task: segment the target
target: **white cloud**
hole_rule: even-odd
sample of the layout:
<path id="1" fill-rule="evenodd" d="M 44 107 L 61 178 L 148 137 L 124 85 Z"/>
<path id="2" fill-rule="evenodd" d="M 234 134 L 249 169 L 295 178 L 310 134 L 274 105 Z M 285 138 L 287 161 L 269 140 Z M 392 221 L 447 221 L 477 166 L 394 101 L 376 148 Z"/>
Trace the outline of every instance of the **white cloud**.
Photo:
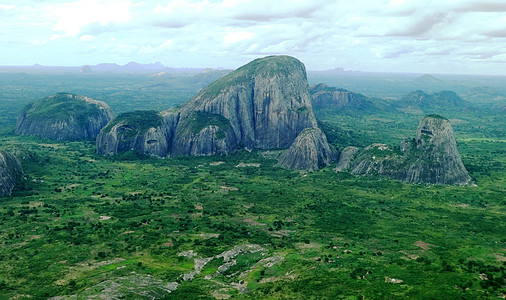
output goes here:
<path id="1" fill-rule="evenodd" d="M 58 20 L 53 29 L 57 31 L 64 32 L 66 36 L 74 37 L 80 33 L 82 28 L 93 23 L 97 23 L 103 26 L 113 23 L 118 23 L 130 21 L 130 9 L 131 3 L 126 0 L 113 0 L 109 1 L 91 0 L 80 0 L 80 1 L 69 3 L 51 6 L 49 14 L 56 18 Z"/>
<path id="2" fill-rule="evenodd" d="M 0 31 L 2 35 L 1 47 L 18 49 L 0 52 L 0 64 L 32 64 L 36 62 L 47 64 L 59 64 L 62 57 L 53 53 L 64 52 L 69 61 L 75 60 L 76 65 L 82 64 L 83 55 L 73 54 L 73 49 L 97 47 L 86 53 L 86 63 L 113 61 L 121 64 L 134 60 L 149 62 L 157 60 L 171 66 L 220 66 L 234 68 L 256 57 L 271 54 L 284 54 L 293 55 L 303 60 L 309 69 L 329 69 L 341 66 L 347 69 L 356 69 L 384 71 L 397 70 L 415 71 L 428 66 L 438 68 L 453 66 L 452 71 L 461 69 L 472 70 L 473 64 L 490 62 L 490 72 L 505 74 L 503 64 L 497 62 L 504 59 L 506 31 L 506 2 L 502 0 L 353 0 L 152 0 L 80 0 L 76 1 L 56 0 L 19 0 L 0 5 Z M 22 58 L 31 60 L 23 63 Z M 39 46 L 46 40 L 44 47 Z"/>
<path id="3" fill-rule="evenodd" d="M 251 32 L 243 31 L 233 31 L 226 34 L 223 39 L 225 43 L 226 46 L 232 44 L 242 41 L 247 40 L 249 40 L 255 37 L 255 33 Z"/>

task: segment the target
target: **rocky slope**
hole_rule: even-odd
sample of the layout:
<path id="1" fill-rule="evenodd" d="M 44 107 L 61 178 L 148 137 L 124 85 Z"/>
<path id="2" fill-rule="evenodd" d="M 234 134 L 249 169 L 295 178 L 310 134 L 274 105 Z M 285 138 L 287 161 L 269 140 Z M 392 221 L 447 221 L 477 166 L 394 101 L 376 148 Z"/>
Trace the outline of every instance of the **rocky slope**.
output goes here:
<path id="1" fill-rule="evenodd" d="M 348 107 L 357 109 L 362 110 L 366 109 L 372 106 L 372 102 L 368 100 L 366 96 L 356 93 L 354 93 L 345 89 L 330 87 L 325 84 L 321 83 L 311 87 L 310 92 L 312 97 L 312 101 L 313 107 L 318 108 L 339 108 Z"/>
<path id="2" fill-rule="evenodd" d="M 145 118 L 135 119 L 142 113 L 120 115 L 102 130 L 97 140 L 97 151 L 101 154 L 108 155 L 130 150 L 140 153 L 162 157 L 169 156 L 191 155 L 195 156 L 224 155 L 241 148 L 252 149 L 282 149 L 290 147 L 299 134 L 306 128 L 317 128 L 317 123 L 313 113 L 304 64 L 296 59 L 288 56 L 269 56 L 251 62 L 217 80 L 206 87 L 196 96 L 178 109 L 164 112 L 159 115 L 153 112 L 147 114 Z M 328 148 L 328 144 L 321 131 L 317 131 L 314 136 L 320 134 L 317 145 L 319 150 Z M 296 151 L 290 156 L 302 161 L 315 158 L 298 156 L 308 152 Z"/>
<path id="3" fill-rule="evenodd" d="M 347 146 L 349 147 L 344 148 L 340 154 L 339 159 L 337 165 L 333 171 L 340 172 L 347 169 L 348 169 L 351 163 L 354 159 L 358 153 L 360 149 L 356 147 L 351 146 Z"/>
<path id="4" fill-rule="evenodd" d="M 16 126 L 16 134 L 23 135 L 33 135 L 56 140 L 66 140 L 70 141 L 79 140 L 94 140 L 102 128 L 112 119 L 113 115 L 111 109 L 106 103 L 83 96 L 66 93 L 59 93 L 54 95 L 35 101 L 27 105 L 21 112 L 18 118 Z"/>
<path id="5" fill-rule="evenodd" d="M 279 161 L 280 165 L 290 169 L 311 171 L 310 172 L 316 171 L 320 168 L 328 165 L 335 160 L 335 154 L 328 144 L 325 134 L 318 128 L 307 128 L 301 132 L 289 148 L 280 156 Z"/>
<path id="6" fill-rule="evenodd" d="M 6 152 L 0 151 L 0 196 L 10 195 L 16 183 L 20 176 L 23 172 L 21 165 L 18 160 L 15 156 L 11 154 Z"/>
<path id="7" fill-rule="evenodd" d="M 421 120 L 418 126 L 416 138 L 406 139 L 402 142 L 399 148 L 400 151 L 396 151 L 383 144 L 374 144 L 366 148 L 349 164 L 348 170 L 354 175 L 381 175 L 408 182 L 434 184 L 447 184 L 464 185 L 470 183 L 471 179 L 463 164 L 457 149 L 454 133 L 449 121 L 439 115 L 428 115 Z M 340 161 L 337 165 L 346 163 Z"/>

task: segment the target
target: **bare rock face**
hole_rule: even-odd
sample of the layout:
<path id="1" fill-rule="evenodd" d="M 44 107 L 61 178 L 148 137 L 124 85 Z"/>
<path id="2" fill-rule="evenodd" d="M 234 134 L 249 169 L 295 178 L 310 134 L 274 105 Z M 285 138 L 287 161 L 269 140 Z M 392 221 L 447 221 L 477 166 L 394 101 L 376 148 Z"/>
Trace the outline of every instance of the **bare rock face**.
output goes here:
<path id="1" fill-rule="evenodd" d="M 179 123 L 173 143 L 172 155 L 176 156 L 183 155 L 199 156 L 218 155 L 228 154 L 239 147 L 233 129 L 229 120 L 222 115 L 218 114 L 214 114 L 202 111 L 195 111 L 185 118 Z"/>
<path id="2" fill-rule="evenodd" d="M 10 195 L 16 183 L 16 182 L 23 173 L 21 165 L 17 158 L 13 155 L 6 152 L 0 151 L 0 196 Z"/>
<path id="3" fill-rule="evenodd" d="M 351 146 L 347 146 L 349 147 L 344 148 L 340 154 L 338 162 L 336 167 L 333 171 L 340 172 L 347 169 L 348 169 L 351 163 L 358 153 L 359 152 L 359 148 Z"/>
<path id="4" fill-rule="evenodd" d="M 210 114 L 220 115 L 227 119 L 236 138 L 229 137 L 224 141 L 228 146 L 216 148 L 218 154 L 224 152 L 231 152 L 240 146 L 248 148 L 269 149 L 288 148 L 300 132 L 306 128 L 316 127 L 316 121 L 312 109 L 305 69 L 304 65 L 296 59 L 288 56 L 271 56 L 255 60 L 219 79 L 205 88 L 194 98 L 181 109 L 181 118 L 183 125 L 192 121 L 185 121 L 193 117 L 193 112 L 200 111 Z M 178 126 L 176 134 L 177 138 L 192 139 L 184 126 Z M 208 126 L 199 126 L 205 131 Z M 225 132 L 229 129 L 222 128 Z"/>
<path id="5" fill-rule="evenodd" d="M 178 112 L 166 111 L 159 113 L 155 111 L 135 111 L 133 112 L 123 113 L 118 116 L 105 127 L 101 131 L 96 140 L 97 149 L 97 153 L 104 155 L 113 155 L 121 152 L 130 151 L 152 156 L 166 157 L 170 150 L 170 142 L 174 134 L 174 130 L 178 120 Z"/>
<path id="6" fill-rule="evenodd" d="M 366 96 L 356 93 L 354 93 L 345 89 L 326 86 L 328 85 L 321 83 L 311 87 L 310 92 L 312 97 L 312 101 L 313 107 L 318 108 L 336 108 L 349 107 L 363 110 L 371 106 L 372 106 L 372 102 L 368 100 Z"/>
<path id="7" fill-rule="evenodd" d="M 464 185 L 470 183 L 471 179 L 464 165 L 458 152 L 454 133 L 450 123 L 447 119 L 437 115 L 428 115 L 421 120 L 418 126 L 416 138 L 410 142 L 406 141 L 402 144 L 401 150 L 405 159 L 409 162 L 409 168 L 405 168 L 400 176 L 403 180 L 411 182 L 419 182 L 439 184 L 455 184 Z"/>
<path id="8" fill-rule="evenodd" d="M 364 149 L 350 164 L 348 170 L 354 175 L 382 175 L 407 182 L 433 184 L 444 184 L 465 185 L 470 183 L 471 179 L 463 164 L 457 149 L 454 133 L 449 121 L 445 118 L 437 115 L 427 115 L 419 122 L 416 138 L 402 140 L 400 147 L 400 153 L 382 144 L 374 144 Z"/>
<path id="9" fill-rule="evenodd" d="M 38 100 L 27 105 L 21 112 L 18 118 L 16 128 L 16 134 L 23 135 L 35 135 L 40 137 L 63 141 L 90 140 L 94 140 L 102 128 L 112 119 L 113 115 L 110 108 L 106 103 L 89 98 L 84 96 L 65 93 L 59 93 L 54 95 Z"/>
<path id="10" fill-rule="evenodd" d="M 279 161 L 280 165 L 290 169 L 300 170 L 304 170 L 312 172 L 316 171 L 322 167 L 327 166 L 335 160 L 335 154 L 330 147 L 327 141 L 325 134 L 318 128 L 307 128 L 301 132 L 289 148 L 280 156 Z"/>

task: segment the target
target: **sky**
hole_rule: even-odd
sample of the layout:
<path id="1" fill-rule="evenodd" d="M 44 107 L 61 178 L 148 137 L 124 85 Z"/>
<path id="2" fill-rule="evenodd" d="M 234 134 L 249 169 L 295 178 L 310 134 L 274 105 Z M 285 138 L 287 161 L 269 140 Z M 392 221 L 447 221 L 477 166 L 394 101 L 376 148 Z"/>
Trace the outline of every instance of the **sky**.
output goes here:
<path id="1" fill-rule="evenodd" d="M 506 75 L 506 0 L 291 0 L 81 0 L 77 1 L 55 0 L 0 0 L 0 65 L 21 65 L 76 66 L 108 62 L 123 65 L 129 62 L 150 63 L 159 62 L 170 67 L 218 67 L 234 69 L 258 57 L 281 54 L 294 56 L 303 62 L 308 70 L 327 70 L 336 68 L 375 72 L 390 72 Z"/>

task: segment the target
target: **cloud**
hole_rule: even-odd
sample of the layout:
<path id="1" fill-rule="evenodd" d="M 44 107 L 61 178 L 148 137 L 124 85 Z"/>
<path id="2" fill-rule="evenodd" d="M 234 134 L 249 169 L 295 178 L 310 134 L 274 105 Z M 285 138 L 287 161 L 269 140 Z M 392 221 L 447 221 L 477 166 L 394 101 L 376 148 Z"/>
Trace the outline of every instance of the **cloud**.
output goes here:
<path id="1" fill-rule="evenodd" d="M 113 23 L 118 23 L 130 21 L 130 9 L 131 3 L 126 0 L 111 0 L 106 2 L 98 0 L 80 0 L 80 1 L 58 5 L 59 6 L 51 6 L 49 13 L 58 20 L 53 29 L 56 31 L 64 32 L 66 36 L 74 37 L 81 33 L 82 28 L 91 24 L 97 23 L 103 26 Z"/>
<path id="2" fill-rule="evenodd" d="M 347 69 L 425 71 L 428 67 L 472 70 L 474 61 L 483 64 L 504 59 L 496 53 L 505 53 L 502 45 L 506 36 L 506 3 L 502 0 L 377 0 L 276 0 L 76 0 L 16 0 L 0 5 L 0 29 L 3 44 L 12 49 L 0 52 L 0 64 L 31 64 L 38 62 L 46 65 L 74 61 L 79 65 L 108 61 L 122 64 L 135 60 L 142 62 L 160 61 L 172 66 L 219 66 L 234 68 L 256 57 L 272 54 L 285 54 L 297 56 L 306 62 L 308 69 L 331 69 L 341 65 Z M 493 72 L 504 73 L 502 64 L 496 68 L 487 68 Z"/>

